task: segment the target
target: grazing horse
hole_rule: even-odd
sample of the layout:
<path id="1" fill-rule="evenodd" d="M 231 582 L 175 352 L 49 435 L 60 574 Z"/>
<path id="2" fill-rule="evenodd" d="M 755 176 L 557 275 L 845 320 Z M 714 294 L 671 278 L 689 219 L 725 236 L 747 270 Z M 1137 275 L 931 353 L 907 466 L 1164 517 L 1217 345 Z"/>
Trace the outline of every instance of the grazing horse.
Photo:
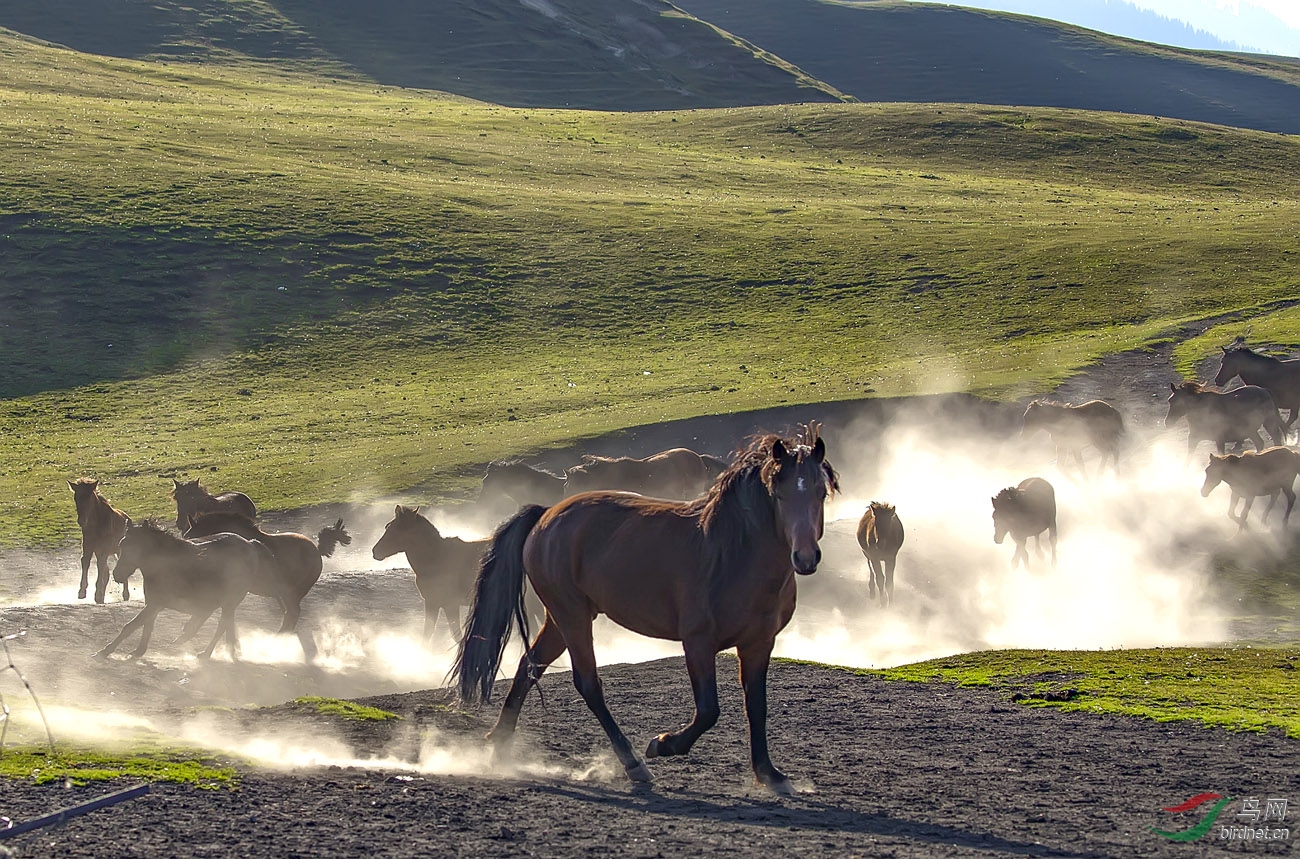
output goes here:
<path id="1" fill-rule="evenodd" d="M 766 738 L 766 677 L 776 634 L 789 622 L 795 608 L 796 576 L 814 574 L 820 560 L 825 498 L 839 486 L 814 423 L 796 440 L 769 434 L 753 440 L 702 497 L 682 503 L 619 492 L 597 491 L 573 495 L 553 507 L 529 506 L 498 528 L 479 571 L 472 610 L 453 671 L 462 700 L 488 700 L 513 619 L 527 640 L 527 626 L 522 595 L 526 575 L 546 608 L 544 624 L 522 658 L 496 724 L 488 736 L 500 749 L 512 738 L 525 697 L 547 667 L 567 649 L 576 688 L 605 731 L 628 776 L 636 782 L 654 778 L 608 711 L 593 649 L 592 622 L 599 613 L 642 635 L 682 642 L 695 701 L 695 717 L 679 731 L 661 734 L 649 742 L 645 757 L 684 755 L 719 716 L 715 663 L 718 651 L 736 647 L 750 730 L 752 767 L 756 780 L 777 792 L 789 792 L 791 782 L 771 762 Z"/>
<path id="2" fill-rule="evenodd" d="M 1171 384 L 1166 426 L 1185 416 L 1189 427 L 1187 455 L 1189 461 L 1200 440 L 1210 440 L 1216 445 L 1218 454 L 1223 454 L 1228 443 L 1236 444 L 1250 438 L 1258 451 L 1265 447 L 1259 432 L 1261 425 L 1275 442 L 1281 443 L 1285 434 L 1285 428 L 1272 395 L 1260 386 L 1245 386 L 1226 392 L 1210 389 L 1196 382 L 1184 382 L 1177 385 Z"/>
<path id="3" fill-rule="evenodd" d="M 1220 367 L 1213 383 L 1219 387 L 1238 375 L 1244 384 L 1262 387 L 1270 392 L 1279 409 L 1289 409 L 1289 415 L 1284 424 L 1289 430 L 1300 415 L 1300 358 L 1280 359 L 1259 353 L 1245 346 L 1240 338 L 1228 347 L 1222 347 L 1223 354 Z"/>
<path id="4" fill-rule="evenodd" d="M 1269 495 L 1271 499 L 1264 516 L 1266 520 L 1276 502 L 1279 492 L 1287 497 L 1284 525 L 1288 521 L 1297 498 L 1293 486 L 1300 469 L 1300 454 L 1288 448 L 1277 446 L 1258 451 L 1235 454 L 1211 454 L 1205 473 L 1205 480 L 1201 490 L 1202 497 L 1206 497 L 1222 482 L 1227 483 L 1231 490 L 1228 516 L 1239 524 L 1239 531 L 1246 528 L 1248 514 L 1257 496 Z M 1239 517 L 1234 513 L 1238 502 L 1243 497 L 1245 502 Z"/>
<path id="5" fill-rule="evenodd" d="M 517 505 L 534 503 L 548 506 L 557 502 L 564 496 L 565 478 L 540 468 L 536 468 L 515 460 L 489 463 L 483 479 L 479 497 L 479 502 L 491 502 L 501 498 L 508 499 Z"/>
<path id="6" fill-rule="evenodd" d="M 582 464 L 569 468 L 566 473 L 565 496 L 595 490 L 616 490 L 636 492 L 647 496 L 680 500 L 689 500 L 701 496 L 712 483 L 712 466 L 705 463 L 699 454 L 686 448 L 673 448 L 642 459 L 627 457 L 614 458 L 584 455 Z"/>
<path id="7" fill-rule="evenodd" d="M 323 570 L 323 558 L 331 557 L 337 545 L 350 545 L 352 537 L 346 532 L 342 518 L 333 525 L 321 529 L 315 542 L 305 535 L 293 532 L 267 533 L 248 517 L 236 512 L 215 511 L 194 516 L 185 537 L 192 540 L 226 532 L 237 534 L 249 540 L 257 540 L 264 544 L 275 557 L 275 564 L 265 570 L 266 574 L 250 585 L 249 592 L 257 595 L 274 597 L 284 609 L 279 635 L 295 631 L 301 612 L 301 602 L 318 580 Z M 193 636 L 207 619 L 207 615 L 195 615 L 177 640 L 184 641 Z M 309 659 L 314 656 L 315 648 L 309 635 L 299 634 L 299 638 Z"/>
<path id="8" fill-rule="evenodd" d="M 870 571 L 869 584 L 869 595 L 873 600 L 879 587 L 881 607 L 892 605 L 894 571 L 897 554 L 904 540 L 904 529 L 893 505 L 881 502 L 872 501 L 860 519 L 857 530 L 857 541 L 868 562 Z"/>
<path id="9" fill-rule="evenodd" d="M 142 572 L 145 607 L 125 625 L 119 635 L 95 656 L 108 657 L 134 629 L 142 627 L 140 642 L 131 656 L 139 659 L 147 650 L 157 615 L 166 608 L 206 617 L 219 608 L 221 615 L 214 637 L 201 656 L 209 658 L 223 633 L 233 660 L 238 658 L 238 644 L 234 618 L 235 609 L 253 585 L 276 560 L 268 548 L 261 543 L 226 532 L 194 542 L 174 535 L 150 521 L 134 525 L 129 520 L 119 548 L 119 558 L 113 572 L 114 579 L 125 585 L 136 568 Z"/>
<path id="10" fill-rule="evenodd" d="M 1020 561 L 1028 569 L 1027 540 L 1033 536 L 1038 554 L 1042 555 L 1041 532 L 1048 531 L 1052 566 L 1057 564 L 1057 530 L 1055 493 L 1052 485 L 1042 478 L 1032 477 L 1022 481 L 1015 487 L 1005 488 L 992 498 L 995 543 L 1000 545 L 1009 532 L 1017 546 L 1012 557 L 1012 568 Z"/>
<path id="11" fill-rule="evenodd" d="M 173 479 L 174 487 L 171 494 L 177 505 L 176 528 L 183 533 L 190 528 L 194 517 L 201 513 L 223 511 L 240 513 L 251 520 L 257 519 L 257 508 L 250 498 L 242 492 L 232 491 L 214 495 L 201 485 L 199 479 L 188 481 L 177 481 Z"/>
<path id="12" fill-rule="evenodd" d="M 1081 473 L 1085 472 L 1083 452 L 1090 444 L 1102 454 L 1097 473 L 1103 471 L 1109 458 L 1114 471 L 1118 471 L 1118 459 L 1120 443 L 1125 431 L 1122 417 L 1118 411 L 1104 401 L 1094 400 L 1078 405 L 1059 404 L 1039 400 L 1029 403 L 1023 416 L 1022 437 L 1028 437 L 1041 428 L 1048 433 L 1057 449 L 1057 464 L 1063 468 L 1068 457 L 1072 454 Z"/>
<path id="13" fill-rule="evenodd" d="M 112 506 L 98 491 L 98 480 L 83 477 L 69 482 L 74 498 L 78 521 L 82 534 L 81 578 L 77 598 L 84 599 L 87 595 L 89 566 L 93 555 L 97 566 L 97 574 L 94 599 L 96 603 L 104 603 L 110 574 L 108 559 L 116 554 L 128 520 L 127 515 Z M 129 585 L 123 584 L 122 600 L 129 600 Z"/>

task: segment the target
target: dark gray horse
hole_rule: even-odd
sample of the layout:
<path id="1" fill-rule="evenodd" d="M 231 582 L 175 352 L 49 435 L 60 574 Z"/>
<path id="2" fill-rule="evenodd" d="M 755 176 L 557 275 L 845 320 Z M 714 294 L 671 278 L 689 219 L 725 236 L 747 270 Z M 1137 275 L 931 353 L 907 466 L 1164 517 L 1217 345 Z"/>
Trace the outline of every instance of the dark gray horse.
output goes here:
<path id="1" fill-rule="evenodd" d="M 1290 411 L 1284 425 L 1289 429 L 1300 414 L 1300 359 L 1280 359 L 1256 352 L 1238 341 L 1222 350 L 1221 364 L 1214 381 L 1215 385 L 1222 386 L 1235 376 L 1240 377 L 1243 383 L 1261 387 L 1269 391 L 1278 407 Z"/>
<path id="2" fill-rule="evenodd" d="M 1056 566 L 1057 527 L 1055 494 L 1052 485 L 1042 478 L 1031 477 L 1022 481 L 1015 487 L 1005 488 L 992 498 L 995 543 L 1000 545 L 1007 534 L 1011 535 L 1016 545 L 1012 558 L 1013 567 L 1019 562 L 1028 567 L 1027 540 L 1033 536 L 1037 552 L 1041 555 L 1041 534 L 1048 531 L 1052 565 Z"/>
<path id="3" fill-rule="evenodd" d="M 1189 460 L 1201 439 L 1215 443 L 1219 455 L 1225 453 L 1226 445 L 1250 439 L 1258 451 L 1267 447 L 1260 435 L 1261 426 L 1276 443 L 1282 443 L 1285 433 L 1284 425 L 1272 395 L 1260 386 L 1245 386 L 1226 392 L 1218 391 L 1195 382 L 1185 382 L 1171 386 L 1166 426 L 1185 416 L 1189 427 L 1187 455 Z"/>

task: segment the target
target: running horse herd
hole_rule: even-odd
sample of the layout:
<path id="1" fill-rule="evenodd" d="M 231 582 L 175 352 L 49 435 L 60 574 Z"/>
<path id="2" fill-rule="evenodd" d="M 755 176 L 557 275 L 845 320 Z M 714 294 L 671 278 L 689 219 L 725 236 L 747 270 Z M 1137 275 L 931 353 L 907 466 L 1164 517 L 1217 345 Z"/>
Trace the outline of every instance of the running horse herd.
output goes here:
<path id="1" fill-rule="evenodd" d="M 487 541 L 448 539 L 415 507 L 398 506 L 371 553 L 379 561 L 404 552 L 424 601 L 426 641 L 441 613 L 460 644 L 451 677 L 463 701 L 488 701 L 509 639 L 516 628 L 526 645 L 490 739 L 501 752 L 509 745 L 525 698 L 547 667 L 567 651 L 579 695 L 600 723 L 631 780 L 651 780 L 645 758 L 686 754 L 719 717 L 715 663 L 717 652 L 737 650 L 756 780 L 777 792 L 791 791 L 790 781 L 770 760 L 766 736 L 766 676 L 776 634 L 792 619 L 797 577 L 813 574 L 820 564 L 825 502 L 840 486 L 815 421 L 790 436 L 768 434 L 753 438 L 727 462 L 680 447 L 644 459 L 590 457 L 559 475 L 517 461 L 492 463 L 484 476 L 479 504 L 507 503 L 514 511 Z M 89 562 L 97 561 L 96 603 L 106 600 L 111 555 L 119 558 L 111 574 L 128 600 L 130 574 L 141 570 L 146 605 L 98 655 L 108 656 L 137 628 L 142 634 L 133 656 L 146 652 L 155 617 L 164 607 L 191 615 L 177 642 L 193 637 L 212 613 L 221 612 L 206 657 L 224 636 L 233 659 L 237 657 L 236 608 L 248 593 L 271 596 L 284 608 L 280 633 L 296 632 L 309 660 L 315 655 L 310 635 L 297 629 L 302 602 L 337 545 L 351 543 L 342 519 L 322 530 L 315 541 L 303 534 L 263 532 L 253 500 L 238 491 L 212 495 L 196 481 L 174 481 L 178 534 L 153 521 L 134 522 L 99 494 L 97 480 L 70 480 L 83 537 L 80 598 L 87 597 Z M 1208 495 L 1221 481 L 1231 488 L 1229 515 L 1243 530 L 1254 498 L 1286 496 L 1285 523 L 1294 505 L 1300 455 L 1284 443 L 1300 412 L 1300 359 L 1281 360 L 1254 352 L 1239 341 L 1225 348 L 1213 387 L 1190 381 L 1171 387 L 1166 425 L 1187 420 L 1189 460 L 1203 439 L 1214 444 L 1201 494 Z M 596 668 L 591 622 L 600 614 L 637 633 L 682 642 L 695 701 L 694 718 L 679 730 L 658 734 L 639 757 L 609 711 Z M 1085 449 L 1100 453 L 1099 471 L 1117 466 L 1125 424 L 1114 407 L 1096 400 L 1077 405 L 1034 401 L 1023 412 L 1022 437 L 1044 430 L 1056 445 L 1058 466 L 1084 468 Z M 1010 535 L 1016 546 L 1011 565 L 1028 564 L 1027 540 L 1047 534 L 1053 565 L 1056 559 L 1056 498 L 1050 482 L 1030 477 L 991 496 L 995 543 Z M 886 607 L 893 602 L 895 561 L 905 535 L 895 506 L 874 500 L 862 514 L 856 536 L 869 567 L 868 594 Z M 1249 439 L 1255 450 L 1227 453 Z M 462 631 L 459 610 L 468 603 L 469 613 Z M 1221 390 L 1235 376 L 1243 386 Z"/>

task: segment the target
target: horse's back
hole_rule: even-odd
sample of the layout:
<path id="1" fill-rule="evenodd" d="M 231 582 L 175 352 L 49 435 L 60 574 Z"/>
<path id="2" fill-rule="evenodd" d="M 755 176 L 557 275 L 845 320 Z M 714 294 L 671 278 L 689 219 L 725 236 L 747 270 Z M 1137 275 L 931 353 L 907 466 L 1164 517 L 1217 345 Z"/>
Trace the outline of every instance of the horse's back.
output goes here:
<path id="1" fill-rule="evenodd" d="M 1037 477 L 1029 477 L 1017 484 L 1017 490 L 1026 503 L 1027 509 L 1038 517 L 1040 521 L 1055 523 L 1057 510 L 1054 488 L 1047 480 Z"/>
<path id="2" fill-rule="evenodd" d="M 1117 440 L 1124 432 L 1124 424 L 1122 416 L 1119 411 L 1109 404 L 1100 400 L 1092 400 L 1074 407 L 1075 412 L 1095 436 L 1110 441 Z"/>

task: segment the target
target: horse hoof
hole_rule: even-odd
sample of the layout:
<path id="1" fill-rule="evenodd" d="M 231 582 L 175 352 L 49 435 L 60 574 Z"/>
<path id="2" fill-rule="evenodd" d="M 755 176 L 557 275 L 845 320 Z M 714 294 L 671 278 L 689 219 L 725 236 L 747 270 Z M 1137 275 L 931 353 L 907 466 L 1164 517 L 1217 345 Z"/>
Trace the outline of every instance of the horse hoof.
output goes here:
<path id="1" fill-rule="evenodd" d="M 78 592 L 78 599 L 85 599 L 87 596 L 87 589 L 80 589 Z"/>
<path id="2" fill-rule="evenodd" d="M 651 740 L 648 745 L 644 756 L 648 759 L 656 758 L 660 756 L 659 748 L 660 744 L 660 738 L 656 737 Z"/>
<path id="3" fill-rule="evenodd" d="M 795 792 L 792 782 L 787 778 L 780 779 L 767 782 L 765 786 L 775 794 L 785 796 L 793 795 Z"/>
<path id="4" fill-rule="evenodd" d="M 643 761 L 637 761 L 635 765 L 625 768 L 627 775 L 631 781 L 639 783 L 648 783 L 654 780 L 653 774 Z"/>

